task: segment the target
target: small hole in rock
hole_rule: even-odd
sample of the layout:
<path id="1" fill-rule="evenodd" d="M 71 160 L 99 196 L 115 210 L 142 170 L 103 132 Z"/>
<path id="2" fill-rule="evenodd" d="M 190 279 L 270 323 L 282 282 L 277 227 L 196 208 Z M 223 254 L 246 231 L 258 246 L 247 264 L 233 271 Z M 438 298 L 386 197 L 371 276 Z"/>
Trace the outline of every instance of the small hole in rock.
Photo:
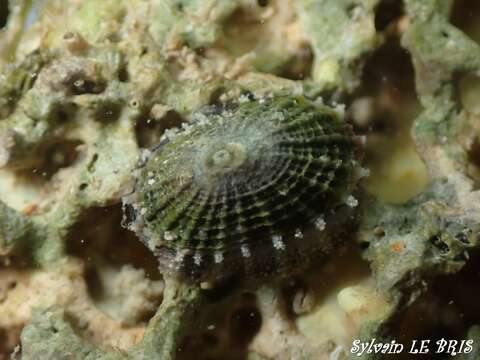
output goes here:
<path id="1" fill-rule="evenodd" d="M 137 142 L 139 146 L 143 148 L 147 148 L 151 147 L 159 142 L 162 135 L 164 134 L 165 130 L 179 127 L 184 121 L 183 117 L 177 112 L 172 110 L 167 110 L 164 115 L 159 117 L 155 119 L 143 117 L 137 122 L 136 127 L 136 132 Z"/>
<path id="2" fill-rule="evenodd" d="M 116 205 L 109 207 L 99 207 L 89 209 L 79 222 L 73 227 L 67 239 L 67 253 L 74 256 L 80 257 L 85 259 L 89 258 L 93 259 L 99 256 L 106 261 L 114 265 L 119 266 L 126 264 L 130 264 L 136 268 L 144 269 L 148 278 L 157 280 L 161 278 L 158 268 L 157 260 L 154 256 L 142 243 L 133 232 L 122 227 L 121 222 L 123 216 L 121 205 Z M 87 186 L 86 182 L 80 186 Z"/>
<path id="3" fill-rule="evenodd" d="M 219 102 L 220 97 L 226 92 L 226 89 L 223 87 L 219 87 L 212 92 L 209 99 L 209 104 L 211 105 Z"/>
<path id="4" fill-rule="evenodd" d="M 72 94 L 76 95 L 89 94 L 98 94 L 102 92 L 105 88 L 105 84 L 98 83 L 88 79 L 78 78 L 73 81 L 72 80 L 71 89 Z"/>
<path id="5" fill-rule="evenodd" d="M 4 28 L 6 26 L 8 19 L 9 15 L 9 11 L 8 0 L 0 0 L 0 29 Z"/>
<path id="6" fill-rule="evenodd" d="M 127 228 L 135 221 L 137 217 L 137 213 L 133 206 L 129 204 L 125 204 L 123 207 L 123 212 L 124 214 L 121 223 L 122 227 Z"/>
<path id="7" fill-rule="evenodd" d="M 60 124 L 68 123 L 74 119 L 77 108 L 78 107 L 74 104 L 60 104 L 53 108 L 50 116 L 52 120 Z"/>
<path id="8" fill-rule="evenodd" d="M 382 31 L 386 29 L 394 20 L 399 18 L 403 13 L 403 1 L 397 0 L 382 0 L 376 9 L 375 18 L 375 29 L 378 31 Z"/>
<path id="9" fill-rule="evenodd" d="M 97 207 L 88 209 L 77 224 L 71 229 L 67 239 L 67 254 L 82 259 L 85 263 L 85 279 L 89 294 L 99 308 L 110 316 L 126 325 L 133 325 L 147 321 L 152 316 L 160 303 L 163 291 L 163 285 L 156 258 L 142 243 L 134 233 L 121 226 L 122 212 L 121 204 L 108 207 Z M 132 297 L 142 297 L 132 302 Z"/>
<path id="10" fill-rule="evenodd" d="M 92 173 L 95 169 L 95 165 L 98 160 L 99 156 L 96 152 L 92 157 L 90 161 L 87 166 L 87 170 Z"/>
<path id="11" fill-rule="evenodd" d="M 17 325 L 12 325 L 5 327 L 0 327 L 0 359 L 5 360 L 9 359 L 11 360 L 15 357 L 11 356 L 20 342 L 20 335 L 22 331 L 24 324 L 15 324 Z"/>
<path id="12" fill-rule="evenodd" d="M 455 239 L 465 244 L 470 244 L 469 238 L 469 234 L 466 232 L 461 232 L 455 235 Z"/>
<path id="13" fill-rule="evenodd" d="M 400 344 L 411 344 L 413 339 L 430 339 L 430 344 L 434 344 L 441 339 L 456 340 L 460 341 L 464 339 L 471 339 L 468 333 L 471 327 L 480 323 L 480 313 L 477 308 L 480 301 L 480 289 L 477 285 L 480 279 L 479 262 L 479 254 L 474 254 L 470 261 L 457 273 L 438 276 L 429 284 L 427 292 L 417 299 L 393 325 L 396 329 L 391 334 Z M 400 360 L 409 360 L 413 357 L 405 351 L 401 356 L 394 358 Z M 445 359 L 445 353 L 440 353 L 428 358 L 435 359 Z"/>
<path id="14" fill-rule="evenodd" d="M 53 144 L 47 149 L 45 157 L 46 161 L 43 167 L 40 171 L 47 173 L 47 178 L 49 178 L 59 170 L 67 167 L 73 165 L 78 158 L 79 154 L 78 150 L 79 146 L 84 143 L 78 140 L 76 141 L 68 141 L 58 142 Z"/>
<path id="15" fill-rule="evenodd" d="M 352 20 L 354 17 L 354 15 L 357 10 L 356 9 L 360 8 L 361 5 L 360 5 L 356 3 L 348 3 L 350 4 L 346 4 L 345 10 L 346 12 Z"/>
<path id="16" fill-rule="evenodd" d="M 17 174 L 25 179 L 38 180 L 40 179 L 42 183 L 50 180 L 62 169 L 67 168 L 75 164 L 75 162 L 79 159 L 80 153 L 80 147 L 82 146 L 83 142 L 79 140 L 59 140 L 53 142 L 38 150 L 39 154 L 42 154 L 35 163 L 35 167 L 19 171 Z"/>
<path id="17" fill-rule="evenodd" d="M 129 74 L 126 66 L 125 66 L 121 68 L 118 73 L 118 77 L 120 82 L 128 82 L 130 80 L 130 76 Z"/>
<path id="18" fill-rule="evenodd" d="M 111 104 L 105 104 L 98 109 L 95 113 L 95 119 L 100 122 L 105 123 L 110 123 L 115 121 L 119 118 L 121 111 L 121 105 L 119 104 L 109 103 Z"/>
<path id="19" fill-rule="evenodd" d="M 230 319 L 230 333 L 232 336 L 232 340 L 240 344 L 245 345 L 249 343 L 257 333 L 261 327 L 262 321 L 261 314 L 255 306 L 250 305 L 248 306 L 243 306 L 233 312 Z"/>
<path id="20" fill-rule="evenodd" d="M 265 7 L 269 5 L 269 0 L 257 0 L 257 2 L 258 6 L 263 7 Z"/>
<path id="21" fill-rule="evenodd" d="M 480 1 L 476 0 L 455 0 L 452 7 L 451 16 L 451 23 L 458 28 L 467 34 L 471 38 L 478 43 L 480 43 Z"/>
<path id="22" fill-rule="evenodd" d="M 437 235 L 433 235 L 435 236 L 430 237 L 429 242 L 442 253 L 445 254 L 449 252 L 450 251 L 449 247 L 441 238 L 441 236 Z"/>
<path id="23" fill-rule="evenodd" d="M 218 345 L 219 341 L 218 337 L 213 334 L 209 332 L 206 332 L 202 334 L 202 339 L 204 344 L 205 344 L 210 348 L 215 346 Z"/>
<path id="24" fill-rule="evenodd" d="M 198 47 L 193 50 L 197 53 L 196 54 L 203 57 L 204 56 L 206 52 L 206 48 L 201 46 L 202 47 Z"/>
<path id="25" fill-rule="evenodd" d="M 71 32 L 67 32 L 63 35 L 63 39 L 65 40 L 69 40 L 75 38 L 75 33 Z"/>
<path id="26" fill-rule="evenodd" d="M 311 73 L 314 59 L 313 52 L 312 48 L 308 45 L 304 45 L 302 48 L 298 49 L 296 56 L 289 61 L 282 69 L 279 73 L 279 76 L 287 79 L 294 80 L 303 80 L 309 77 Z"/>
<path id="27" fill-rule="evenodd" d="M 24 270 L 34 268 L 34 261 L 32 258 L 31 249 L 27 246 L 31 244 L 26 244 L 22 247 L 20 247 L 16 253 L 3 256 L 0 257 L 0 271 L 7 268 L 12 269 Z M 17 285 L 15 281 L 15 288 Z"/>
<path id="28" fill-rule="evenodd" d="M 361 243 L 360 241 L 360 245 L 359 243 L 361 249 L 364 250 L 368 249 L 370 245 L 371 244 L 367 241 L 362 241 Z"/>
<path id="29" fill-rule="evenodd" d="M 226 298 L 231 295 L 238 285 L 238 280 L 234 278 L 226 279 L 218 284 L 212 289 L 205 291 L 205 295 L 208 300 L 212 303 L 218 302 Z"/>
<path id="30" fill-rule="evenodd" d="M 258 5 L 270 6 L 268 9 L 249 6 L 245 3 L 239 4 L 235 9 L 222 23 L 223 36 L 219 38 L 218 46 L 223 48 L 233 59 L 241 57 L 247 54 L 255 53 L 255 57 L 248 61 L 258 72 L 280 75 L 288 78 L 301 79 L 308 77 L 311 72 L 312 61 L 311 50 L 306 42 L 293 41 L 293 38 L 284 36 L 277 29 L 288 28 L 295 20 L 295 11 L 286 10 L 287 5 L 282 2 L 262 2 Z M 265 16 L 269 9 L 273 10 L 270 16 Z"/>
<path id="31" fill-rule="evenodd" d="M 469 259 L 469 255 L 465 252 L 464 252 L 457 254 L 453 259 L 454 261 L 463 262 L 467 261 Z"/>
<path id="32" fill-rule="evenodd" d="M 480 167 L 480 141 L 477 137 L 475 141 L 472 145 L 469 150 L 469 160 L 477 166 Z"/>
<path id="33" fill-rule="evenodd" d="M 8 355 L 13 351 L 13 347 L 8 341 L 8 332 L 5 328 L 0 328 L 0 358 L 2 358 L 2 356 L 5 356 L 5 359 L 8 359 Z"/>
<path id="34" fill-rule="evenodd" d="M 298 278 L 293 280 L 285 286 L 282 292 L 285 300 L 285 313 L 292 319 L 301 314 L 310 311 L 313 303 L 314 298 L 313 291 L 310 290 L 308 284 L 302 279 Z"/>
<path id="35" fill-rule="evenodd" d="M 468 162 L 469 160 L 468 173 L 469 176 L 475 183 L 477 189 L 480 185 L 480 141 L 479 137 L 475 137 L 475 138 L 468 149 L 467 148 Z"/>
<path id="36" fill-rule="evenodd" d="M 12 281 L 8 283 L 7 286 L 8 290 L 13 290 L 15 287 L 16 289 L 17 283 L 16 281 Z"/>
<path id="37" fill-rule="evenodd" d="M 85 280 L 87 284 L 88 290 L 89 295 L 95 300 L 99 300 L 101 298 L 102 290 L 102 286 L 98 273 L 94 267 L 88 267 L 86 271 L 85 272 Z"/>
<path id="38" fill-rule="evenodd" d="M 140 101 L 136 99 L 132 99 L 129 104 L 132 108 L 137 109 L 140 107 Z"/>

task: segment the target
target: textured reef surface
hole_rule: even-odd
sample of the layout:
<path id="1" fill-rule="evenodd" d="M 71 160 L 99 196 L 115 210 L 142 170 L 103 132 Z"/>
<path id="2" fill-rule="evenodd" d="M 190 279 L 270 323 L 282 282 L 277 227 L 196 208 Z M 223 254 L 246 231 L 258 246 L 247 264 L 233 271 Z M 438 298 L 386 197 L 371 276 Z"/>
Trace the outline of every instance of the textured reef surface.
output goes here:
<path id="1" fill-rule="evenodd" d="M 473 339 L 480 344 L 479 278 L 480 216 L 480 5 L 471 0 L 0 0 L 0 359 L 349 359 L 353 339 L 406 342 L 416 339 Z M 470 354 L 456 354 L 455 359 L 478 359 L 479 348 Z M 379 359 L 383 356 L 365 353 L 364 359 Z"/>

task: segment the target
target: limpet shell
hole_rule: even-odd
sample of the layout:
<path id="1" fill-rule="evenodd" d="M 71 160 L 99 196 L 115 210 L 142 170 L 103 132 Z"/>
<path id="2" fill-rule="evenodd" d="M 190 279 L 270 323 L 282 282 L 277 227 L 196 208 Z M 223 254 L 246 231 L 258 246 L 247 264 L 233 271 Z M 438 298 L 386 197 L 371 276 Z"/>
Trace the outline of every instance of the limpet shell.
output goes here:
<path id="1" fill-rule="evenodd" d="M 343 203 L 351 193 L 356 181 L 358 146 L 350 126 L 343 121 L 340 113 L 326 106 L 316 104 L 302 97 L 281 97 L 246 100 L 237 104 L 219 105 L 206 108 L 192 116 L 197 120 L 170 139 L 153 148 L 138 171 L 135 191 L 124 199 L 128 226 L 135 231 L 157 257 L 162 271 L 201 281 L 211 281 L 231 276 L 262 277 L 298 271 L 316 263 L 333 250 L 340 241 L 333 233 L 340 231 L 352 210 Z"/>

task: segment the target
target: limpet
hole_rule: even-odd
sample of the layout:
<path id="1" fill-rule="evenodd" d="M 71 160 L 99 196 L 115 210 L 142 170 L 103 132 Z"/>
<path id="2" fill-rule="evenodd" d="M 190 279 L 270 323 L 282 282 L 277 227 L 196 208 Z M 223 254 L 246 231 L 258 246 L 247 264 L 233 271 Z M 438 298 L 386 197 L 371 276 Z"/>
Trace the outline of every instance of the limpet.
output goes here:
<path id="1" fill-rule="evenodd" d="M 124 199 L 128 226 L 137 233 L 142 240 L 157 257 L 162 271 L 198 281 L 212 281 L 235 275 L 244 277 L 259 278 L 297 271 L 321 262 L 322 258 L 331 253 L 340 241 L 334 234 L 344 228 L 344 223 L 353 210 L 344 203 L 354 189 L 360 167 L 358 160 L 359 146 L 351 129 L 339 112 L 301 97 L 279 96 L 270 98 L 252 99 L 232 104 L 210 106 L 193 115 L 194 122 L 169 139 L 151 149 L 138 170 L 134 192 Z"/>

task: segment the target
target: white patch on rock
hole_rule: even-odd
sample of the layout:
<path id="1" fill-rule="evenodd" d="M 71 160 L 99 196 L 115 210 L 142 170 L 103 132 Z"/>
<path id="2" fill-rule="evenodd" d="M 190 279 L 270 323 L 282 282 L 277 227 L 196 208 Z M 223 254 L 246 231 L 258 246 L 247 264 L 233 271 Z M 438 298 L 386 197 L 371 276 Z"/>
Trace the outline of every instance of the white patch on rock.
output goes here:
<path id="1" fill-rule="evenodd" d="M 252 255 L 251 254 L 249 247 L 246 245 L 242 245 L 241 248 L 241 252 L 243 257 L 248 258 Z"/>
<path id="2" fill-rule="evenodd" d="M 176 239 L 177 238 L 177 234 L 173 232 L 169 231 L 165 231 L 163 236 L 166 241 L 171 241 Z"/>
<path id="3" fill-rule="evenodd" d="M 215 252 L 214 255 L 214 262 L 217 264 L 221 263 L 224 259 L 223 253 L 221 252 Z"/>
<path id="4" fill-rule="evenodd" d="M 201 254 L 197 252 L 193 257 L 193 258 L 195 265 L 200 266 L 200 265 L 202 261 L 202 256 Z"/>
<path id="5" fill-rule="evenodd" d="M 317 230 L 321 231 L 325 230 L 326 226 L 326 223 L 323 217 L 319 217 L 314 220 L 314 225 Z"/>
<path id="6" fill-rule="evenodd" d="M 239 103 L 245 103 L 250 101 L 249 96 L 245 94 L 242 94 L 239 98 Z"/>
<path id="7" fill-rule="evenodd" d="M 345 203 L 345 204 L 351 208 L 358 206 L 358 200 L 354 197 L 351 195 L 350 195 L 346 198 Z"/>
<path id="8" fill-rule="evenodd" d="M 359 176 L 362 178 L 369 177 L 370 175 L 370 169 L 368 168 L 360 167 L 359 172 Z"/>
<path id="9" fill-rule="evenodd" d="M 272 235 L 272 239 L 273 247 L 277 250 L 284 250 L 285 248 L 285 244 L 283 241 L 282 236 L 278 235 L 274 235 L 273 237 Z"/>
<path id="10" fill-rule="evenodd" d="M 175 256 L 174 261 L 176 263 L 183 263 L 185 255 L 183 252 L 177 252 Z"/>
<path id="11" fill-rule="evenodd" d="M 300 239 L 304 237 L 304 236 L 300 228 L 298 228 L 295 230 L 294 237 Z"/>

